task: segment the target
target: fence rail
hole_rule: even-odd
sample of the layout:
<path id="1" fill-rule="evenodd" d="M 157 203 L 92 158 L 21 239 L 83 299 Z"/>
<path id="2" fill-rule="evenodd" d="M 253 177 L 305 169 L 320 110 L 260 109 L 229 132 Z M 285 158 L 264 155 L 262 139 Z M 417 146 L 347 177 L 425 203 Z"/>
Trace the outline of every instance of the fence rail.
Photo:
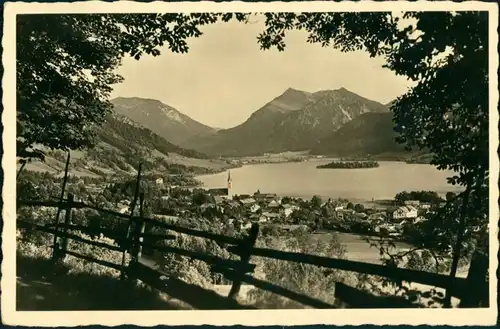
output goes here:
<path id="1" fill-rule="evenodd" d="M 470 295 L 475 295 L 473 301 L 467 300 L 467 307 L 487 304 L 487 283 L 482 276 L 472 275 L 469 279 L 451 278 L 445 275 L 340 259 L 335 259 L 312 255 L 261 248 L 256 248 L 255 244 L 259 231 L 258 224 L 253 225 L 247 238 L 241 239 L 200 231 L 162 222 L 156 219 L 144 217 L 142 211 L 143 195 L 139 207 L 140 216 L 133 216 L 133 212 L 125 214 L 73 201 L 71 196 L 61 202 L 18 200 L 18 206 L 34 206 L 55 207 L 66 212 L 65 224 L 56 223 L 45 226 L 21 220 L 17 221 L 17 227 L 54 234 L 54 257 L 59 258 L 69 255 L 116 269 L 122 272 L 122 277 L 131 273 L 136 276 L 145 270 L 137 271 L 139 258 L 144 247 L 162 252 L 180 255 L 203 261 L 213 266 L 213 270 L 220 273 L 233 282 L 228 298 L 233 300 L 237 299 L 241 284 L 245 282 L 254 286 L 286 297 L 308 306 L 318 308 L 335 308 L 336 306 L 300 294 L 253 277 L 249 274 L 255 270 L 255 265 L 250 263 L 251 257 L 255 256 L 314 265 L 322 267 L 385 277 L 396 280 L 418 283 L 447 289 L 452 296 L 465 299 Z M 239 261 L 224 259 L 206 254 L 170 246 L 161 246 L 143 241 L 146 236 L 154 240 L 174 240 L 176 235 L 144 233 L 144 224 L 176 232 L 212 240 L 225 245 L 226 249 L 240 257 Z M 378 296 L 338 283 L 335 289 L 335 297 L 345 305 L 361 308 L 396 307 L 412 307 L 408 302 Z M 89 227 L 71 224 L 71 209 L 91 209 L 128 220 L 126 233 L 122 237 L 109 229 Z M 67 239 L 119 252 L 131 254 L 132 260 L 128 265 L 123 261 L 121 265 L 79 254 L 67 249 Z M 90 234 L 100 233 L 109 234 L 121 243 L 117 246 L 86 239 L 67 231 L 69 230 Z M 158 286 L 156 279 L 143 279 L 150 282 L 158 289 L 163 289 L 163 286 Z M 63 239 L 62 243 L 57 242 L 59 238 Z M 477 291 L 472 294 L 471 287 Z"/>

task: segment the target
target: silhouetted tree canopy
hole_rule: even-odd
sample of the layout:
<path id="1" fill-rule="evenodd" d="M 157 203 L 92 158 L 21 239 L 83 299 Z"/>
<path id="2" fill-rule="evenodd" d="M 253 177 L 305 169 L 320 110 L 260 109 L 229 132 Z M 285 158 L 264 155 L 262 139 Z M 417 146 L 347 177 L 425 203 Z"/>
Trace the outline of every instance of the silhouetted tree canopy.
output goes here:
<path id="1" fill-rule="evenodd" d="M 410 147 L 427 148 L 434 154 L 432 163 L 443 169 L 455 170 L 458 174 L 450 182 L 466 185 L 468 177 L 476 177 L 488 168 L 488 86 L 488 17 L 486 12 L 409 12 L 402 14 L 361 12 L 363 13 L 266 13 L 266 29 L 258 38 L 264 50 L 273 47 L 285 50 L 285 31 L 295 29 L 309 32 L 308 42 L 321 44 L 326 47 L 333 47 L 345 52 L 365 49 L 372 57 L 381 56 L 386 60 L 385 67 L 416 82 L 416 86 L 395 101 L 391 108 L 394 113 L 395 130 L 400 134 L 399 141 Z M 404 26 L 404 19 L 411 23 Z"/>
<path id="2" fill-rule="evenodd" d="M 432 163 L 442 170 L 454 170 L 456 175 L 449 178 L 450 183 L 465 186 L 465 191 L 447 203 L 454 203 L 461 199 L 461 207 L 457 217 L 447 217 L 452 231 L 456 225 L 451 276 L 455 275 L 468 228 L 480 227 L 482 231 L 487 230 L 489 157 L 488 140 L 488 12 L 408 12 L 401 14 L 379 12 L 341 13 L 266 13 L 266 30 L 258 37 L 263 48 L 275 47 L 282 51 L 285 47 L 285 31 L 295 29 L 304 30 L 309 33 L 308 42 L 334 47 L 343 51 L 366 50 L 372 57 L 379 56 L 385 59 L 385 66 L 397 74 L 405 76 L 417 84 L 390 105 L 394 115 L 395 131 L 399 133 L 397 140 L 408 148 L 429 149 L 432 153 Z"/>
<path id="3" fill-rule="evenodd" d="M 85 148 L 93 144 L 96 133 L 95 129 L 102 121 L 112 106 L 108 100 L 112 85 L 123 80 L 115 71 L 123 57 L 129 55 L 138 60 L 143 54 L 160 55 L 158 47 L 167 46 L 170 51 L 178 53 L 188 52 L 187 38 L 200 36 L 199 26 L 212 23 L 220 19 L 227 21 L 232 18 L 233 14 L 197 13 L 188 15 L 173 13 L 166 14 L 101 14 L 81 15 L 77 14 L 57 15 L 38 14 L 17 16 L 17 155 L 23 158 L 44 157 L 41 145 L 51 149 L 60 149 L 64 150 Z M 237 19 L 243 19 L 245 15 L 237 14 Z"/>

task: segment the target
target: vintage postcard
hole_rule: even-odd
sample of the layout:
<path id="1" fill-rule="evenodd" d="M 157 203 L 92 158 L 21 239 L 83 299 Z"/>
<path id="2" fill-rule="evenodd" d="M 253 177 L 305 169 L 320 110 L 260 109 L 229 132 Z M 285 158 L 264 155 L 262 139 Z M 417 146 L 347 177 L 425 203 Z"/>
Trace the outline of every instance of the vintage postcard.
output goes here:
<path id="1" fill-rule="evenodd" d="M 498 5 L 484 2 L 318 2 L 219 3 L 107 2 L 92 1 L 67 3 L 6 3 L 4 12 L 3 63 L 3 208 L 1 304 L 5 325 L 46 326 L 112 325 L 298 325 L 321 324 L 348 325 L 494 325 L 497 319 L 498 185 Z"/>

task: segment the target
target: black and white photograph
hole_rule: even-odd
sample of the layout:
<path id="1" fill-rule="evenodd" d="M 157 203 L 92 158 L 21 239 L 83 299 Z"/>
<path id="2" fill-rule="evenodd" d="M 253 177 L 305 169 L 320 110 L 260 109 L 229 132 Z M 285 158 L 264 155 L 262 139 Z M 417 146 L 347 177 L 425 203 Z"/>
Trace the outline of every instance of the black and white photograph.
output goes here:
<path id="1" fill-rule="evenodd" d="M 307 2 L 233 3 L 93 2 L 81 3 L 6 3 L 4 12 L 3 61 L 3 154 L 2 311 L 5 324 L 46 326 L 215 324 L 220 325 L 366 324 L 493 325 L 497 322 L 498 182 L 498 4 L 483 2 Z"/>

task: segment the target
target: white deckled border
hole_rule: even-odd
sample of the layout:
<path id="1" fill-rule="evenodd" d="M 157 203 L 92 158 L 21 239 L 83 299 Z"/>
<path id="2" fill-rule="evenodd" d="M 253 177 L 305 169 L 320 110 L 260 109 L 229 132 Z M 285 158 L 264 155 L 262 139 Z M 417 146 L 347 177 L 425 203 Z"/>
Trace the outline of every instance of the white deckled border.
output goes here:
<path id="1" fill-rule="evenodd" d="M 286 3 L 249 3 L 237 2 L 215 3 L 211 2 L 171 3 L 162 2 L 142 3 L 127 1 L 109 2 L 85 1 L 69 3 L 5 3 L 4 10 L 3 65 L 4 69 L 3 88 L 3 150 L 2 167 L 4 171 L 3 202 L 4 228 L 2 234 L 2 246 L 3 254 L 1 290 L 3 323 L 8 325 L 43 326 L 113 325 L 132 324 L 144 326 L 165 325 L 296 325 L 323 324 L 348 325 L 376 324 L 382 325 L 495 325 L 497 316 L 497 282 L 496 278 L 498 243 L 497 239 L 499 214 L 497 201 L 499 197 L 498 184 L 499 163 L 497 154 L 498 144 L 498 54 L 496 50 L 498 46 L 498 8 L 497 4 L 474 1 L 458 3 L 441 1 L 433 2 L 424 1 L 412 2 L 397 1 L 377 2 L 370 1 L 352 2 L 325 2 L 321 1 Z M 490 71 L 490 122 L 490 242 L 490 309 L 422 309 L 396 310 L 392 309 L 362 310 L 345 309 L 339 310 L 285 310 L 227 311 L 163 311 L 21 312 L 16 312 L 16 255 L 15 226 L 16 210 L 15 181 L 16 161 L 15 152 L 16 124 L 15 51 L 16 47 L 15 28 L 15 15 L 23 13 L 96 13 L 209 12 L 263 12 L 384 11 L 445 11 L 480 10 L 489 11 L 490 51 L 489 63 Z"/>

